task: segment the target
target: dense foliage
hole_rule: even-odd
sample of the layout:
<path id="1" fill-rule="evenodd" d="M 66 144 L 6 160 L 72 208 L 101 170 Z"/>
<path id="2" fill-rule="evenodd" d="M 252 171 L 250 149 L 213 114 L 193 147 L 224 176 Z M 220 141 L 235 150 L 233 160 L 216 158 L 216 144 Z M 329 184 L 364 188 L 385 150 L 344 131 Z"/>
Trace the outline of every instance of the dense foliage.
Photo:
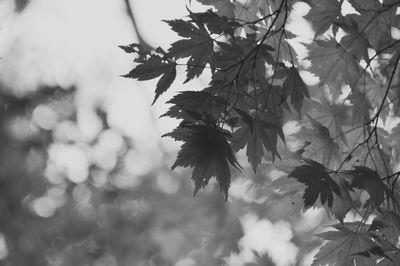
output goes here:
<path id="1" fill-rule="evenodd" d="M 292 45 L 300 32 L 287 31 L 291 15 L 299 6 L 297 0 L 262 0 L 240 1 L 218 0 L 196 0 L 212 7 L 209 11 L 197 13 L 189 9 L 187 18 L 165 21 L 181 38 L 167 49 L 159 48 L 150 50 L 137 43 L 122 47 L 126 52 L 134 54 L 137 65 L 125 77 L 141 80 L 159 79 L 156 86 L 154 102 L 171 87 L 177 75 L 177 67 L 186 69 L 186 83 L 202 75 L 209 78 L 209 85 L 200 91 L 182 91 L 167 102 L 173 106 L 163 115 L 182 120 L 179 126 L 165 135 L 183 143 L 173 167 L 191 167 L 196 193 L 214 177 L 227 198 L 231 180 L 231 170 L 244 168 L 235 157 L 244 149 L 249 163 L 256 173 L 263 161 L 270 161 L 287 174 L 273 182 L 272 186 L 288 191 L 287 197 L 292 197 L 294 206 L 300 199 L 301 209 L 306 210 L 313 207 L 323 207 L 338 223 L 333 225 L 334 229 L 318 235 L 326 241 L 314 258 L 313 265 L 396 265 L 400 264 L 399 235 L 400 226 L 399 205 L 399 144 L 400 126 L 392 126 L 400 114 L 399 102 L 400 90 L 400 34 L 399 0 L 348 0 L 354 11 L 345 13 L 343 0 L 304 0 L 310 8 L 306 18 L 312 25 L 315 35 L 314 39 L 304 44 L 308 51 L 308 56 L 302 60 Z M 284 124 L 292 120 L 297 120 L 302 129 L 291 135 L 284 135 Z M 310 86 L 303 78 L 308 71 L 319 78 L 318 84 Z M 348 212 L 358 213 L 361 217 L 357 222 L 343 222 Z M 302 142 L 297 150 L 289 150 L 285 145 L 294 140 Z"/>

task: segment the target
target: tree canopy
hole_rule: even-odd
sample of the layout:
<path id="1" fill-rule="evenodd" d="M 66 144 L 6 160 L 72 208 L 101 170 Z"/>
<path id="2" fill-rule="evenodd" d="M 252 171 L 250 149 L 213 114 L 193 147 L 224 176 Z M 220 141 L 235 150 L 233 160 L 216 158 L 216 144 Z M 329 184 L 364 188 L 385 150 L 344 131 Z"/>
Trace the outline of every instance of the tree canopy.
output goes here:
<path id="1" fill-rule="evenodd" d="M 244 152 L 250 168 L 257 172 L 263 162 L 270 162 L 286 174 L 268 185 L 288 192 L 286 197 L 293 197 L 293 204 L 301 204 L 300 210 L 318 207 L 324 208 L 335 223 L 331 229 L 318 235 L 325 241 L 314 258 L 313 265 L 400 265 L 399 234 L 399 214 L 400 138 L 399 109 L 400 83 L 400 1 L 392 0 L 339 0 L 258 0 L 240 1 L 218 0 L 196 0 L 211 8 L 204 12 L 193 12 L 188 5 L 188 16 L 164 22 L 181 37 L 169 47 L 150 49 L 138 43 L 120 46 L 124 51 L 133 55 L 136 65 L 125 77 L 143 81 L 158 79 L 153 103 L 174 84 L 178 67 L 186 70 L 185 84 L 201 76 L 208 78 L 208 86 L 197 91 L 181 91 L 168 101 L 171 106 L 164 116 L 180 119 L 180 123 L 173 131 L 163 135 L 183 142 L 172 168 L 191 167 L 195 194 L 215 177 L 221 190 L 227 198 L 233 173 L 247 167 L 237 159 Z M 299 1 L 311 8 L 305 17 L 311 24 L 315 34 L 312 40 L 299 42 L 308 50 L 304 58 L 294 46 L 302 32 L 289 30 L 291 15 L 299 6 Z M 285 125 L 295 119 L 301 128 L 291 135 L 285 134 Z M 349 212 L 357 213 L 361 219 L 351 222 L 343 221 Z M 307 73 L 318 77 L 318 83 L 310 85 L 306 78 Z M 288 142 L 299 142 L 298 149 L 290 149 Z M 351 7 L 354 12 L 346 12 Z"/>

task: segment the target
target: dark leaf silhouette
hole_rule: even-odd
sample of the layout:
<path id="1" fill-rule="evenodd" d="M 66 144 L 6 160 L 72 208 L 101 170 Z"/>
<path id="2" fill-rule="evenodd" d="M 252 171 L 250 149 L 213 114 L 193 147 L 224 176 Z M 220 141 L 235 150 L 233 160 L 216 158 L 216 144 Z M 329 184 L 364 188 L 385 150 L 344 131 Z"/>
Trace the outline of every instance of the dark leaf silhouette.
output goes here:
<path id="1" fill-rule="evenodd" d="M 161 57 L 153 55 L 143 63 L 138 65 L 127 74 L 126 73 L 125 77 L 132 78 L 140 80 L 148 80 L 156 78 L 161 76 L 157 84 L 155 92 L 155 97 L 153 103 L 157 100 L 160 95 L 168 89 L 176 78 L 176 64 L 169 62 L 165 62 Z"/>
<path id="2" fill-rule="evenodd" d="M 283 84 L 283 88 L 285 95 L 289 96 L 290 95 L 291 102 L 295 108 L 300 114 L 302 106 L 304 98 L 305 97 L 310 98 L 310 97 L 307 86 L 305 84 L 298 71 L 295 67 L 291 67 L 288 71 L 287 77 Z"/>
<path id="3" fill-rule="evenodd" d="M 179 166 L 186 167 L 193 167 L 193 173 L 192 178 L 195 184 L 195 189 L 194 194 L 196 194 L 199 189 L 205 187 L 213 175 L 217 179 L 220 189 L 224 192 L 227 198 L 231 175 L 229 165 L 240 168 L 227 140 L 227 132 L 221 132 L 218 128 L 208 125 L 184 125 L 179 128 L 177 132 L 170 134 L 170 136 L 174 137 L 178 140 L 185 140 L 185 143 L 181 147 L 176 160 L 171 169 L 173 169 Z"/>
<path id="4" fill-rule="evenodd" d="M 331 208 L 333 204 L 334 193 L 340 195 L 340 189 L 338 185 L 330 176 L 326 168 L 322 165 L 314 161 L 310 160 L 305 160 L 305 164 L 295 167 L 293 171 L 289 173 L 288 177 L 294 178 L 301 183 L 305 184 L 306 186 L 303 197 L 304 199 L 304 207 L 308 208 L 312 207 L 319 198 L 322 204 L 328 203 L 326 204 Z"/>
<path id="5" fill-rule="evenodd" d="M 202 91 L 185 91 L 179 93 L 167 102 L 174 105 L 162 116 L 167 116 L 179 119 L 194 120 L 193 115 L 198 114 L 198 118 L 206 116 L 214 121 L 218 119 L 224 111 L 227 105 L 228 104 L 224 98 L 218 96 L 214 96 L 210 93 Z"/>
<path id="6" fill-rule="evenodd" d="M 370 196 L 370 200 L 371 204 L 375 207 L 379 207 L 383 201 L 385 193 L 388 189 L 382 181 L 377 172 L 367 167 L 361 166 L 355 166 L 354 169 L 346 172 L 353 177 L 351 185 L 352 187 L 364 190 L 368 192 Z"/>
<path id="7" fill-rule="evenodd" d="M 183 37 L 188 38 L 186 39 L 179 40 L 171 44 L 171 46 L 168 51 L 170 56 L 176 58 L 182 58 L 189 57 L 187 68 L 187 77 L 186 82 L 200 75 L 203 71 L 206 64 L 210 62 L 213 52 L 213 41 L 205 27 L 201 24 L 195 24 L 181 20 L 174 20 L 172 21 L 167 21 L 173 30 Z"/>

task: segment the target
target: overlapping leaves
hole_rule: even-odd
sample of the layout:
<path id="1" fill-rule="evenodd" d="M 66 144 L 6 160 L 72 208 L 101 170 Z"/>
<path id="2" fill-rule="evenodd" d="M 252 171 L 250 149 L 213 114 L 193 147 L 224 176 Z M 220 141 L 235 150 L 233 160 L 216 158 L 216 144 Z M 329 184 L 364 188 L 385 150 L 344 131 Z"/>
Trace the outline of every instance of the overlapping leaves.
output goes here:
<path id="1" fill-rule="evenodd" d="M 288 177 L 294 178 L 301 183 L 305 184 L 306 186 L 303 197 L 304 199 L 304 207 L 309 208 L 313 206 L 319 198 L 321 203 L 324 204 L 326 203 L 329 207 L 332 207 L 334 194 L 335 193 L 340 195 L 340 189 L 338 185 L 330 176 L 327 169 L 322 165 L 314 161 L 310 160 L 305 160 L 305 164 L 295 167 L 293 171 L 289 173 Z"/>
<path id="2" fill-rule="evenodd" d="M 340 14 L 341 12 L 341 5 L 338 1 L 326 0 L 312 0 L 307 2 L 311 5 L 311 9 L 307 17 L 313 23 L 313 27 L 317 36 L 327 31 Z"/>
<path id="3" fill-rule="evenodd" d="M 378 258 L 387 257 L 381 246 L 374 241 L 372 236 L 366 230 L 366 226 L 357 222 L 355 223 L 349 223 L 334 225 L 333 227 L 338 231 L 330 231 L 319 234 L 318 236 L 324 240 L 328 240 L 320 249 L 316 255 L 312 264 L 312 266 L 319 266 L 328 265 L 337 266 L 368 265 L 375 265 Z"/>
<path id="4" fill-rule="evenodd" d="M 369 197 L 368 201 L 368 206 L 378 210 L 383 203 L 384 196 L 388 194 L 388 189 L 379 176 L 375 171 L 367 167 L 363 167 L 355 166 L 353 170 L 335 171 L 327 168 L 323 165 L 315 161 L 308 159 L 301 159 L 300 164 L 294 167 L 293 170 L 289 171 L 287 176 L 282 177 L 272 183 L 274 187 L 279 187 L 285 191 L 291 191 L 290 187 L 297 187 L 296 190 L 302 190 L 302 205 L 304 210 L 316 206 L 324 206 L 328 212 L 342 222 L 349 211 L 353 209 L 357 209 L 360 205 L 357 201 L 357 194 L 356 190 L 368 192 Z M 304 184 L 304 189 L 299 188 L 296 183 Z"/>
<path id="5" fill-rule="evenodd" d="M 207 69 L 211 72 L 209 86 L 201 90 L 180 92 L 169 101 L 172 106 L 164 115 L 182 120 L 180 126 L 167 135 L 183 143 L 174 167 L 192 167 L 195 192 L 206 185 L 212 177 L 216 177 L 222 190 L 227 194 L 230 182 L 232 167 L 239 168 L 234 154 L 243 148 L 254 172 L 269 153 L 273 160 L 282 156 L 277 144 L 284 146 L 285 141 L 282 126 L 289 113 L 295 110 L 304 126 L 295 135 L 306 144 L 298 151 L 292 154 L 303 162 L 288 173 L 289 177 L 304 186 L 303 205 L 305 209 L 321 204 L 341 222 L 349 211 L 361 207 L 354 199 L 358 194 L 354 191 L 365 191 L 369 195 L 368 208 L 379 209 L 385 204 L 384 199 L 390 197 L 389 187 L 381 181 L 385 172 L 389 176 L 388 166 L 384 163 L 392 147 L 379 144 L 382 134 L 371 135 L 378 129 L 369 127 L 375 109 L 382 105 L 377 116 L 384 119 L 391 109 L 385 107 L 395 100 L 392 87 L 384 87 L 389 78 L 388 73 L 397 63 L 388 57 L 390 63 L 383 63 L 389 70 L 376 73 L 370 59 L 371 47 L 378 53 L 387 38 L 392 38 L 388 24 L 397 25 L 398 14 L 393 12 L 395 4 L 391 1 L 363 1 L 353 0 L 349 2 L 360 14 L 342 15 L 342 1 L 307 1 L 311 8 L 307 17 L 313 24 L 317 38 L 307 46 L 309 53 L 307 58 L 311 64 L 308 70 L 320 79 L 319 87 L 308 87 L 299 72 L 299 63 L 294 50 L 287 41 L 288 33 L 285 29 L 291 6 L 295 1 L 272 2 L 266 1 L 251 1 L 255 6 L 223 0 L 212 1 L 200 0 L 203 4 L 212 6 L 214 10 L 197 13 L 190 11 L 187 18 L 165 21 L 182 38 L 173 43 L 166 52 L 160 48 L 150 52 L 135 44 L 122 47 L 127 53 L 135 53 L 138 65 L 125 76 L 141 80 L 159 79 L 156 90 L 155 100 L 170 87 L 176 76 L 176 67 L 183 66 L 187 73 L 185 83 L 199 76 Z M 344 95 L 344 85 L 350 85 L 348 96 Z M 393 52 L 396 46 L 392 44 L 385 52 Z M 340 38 L 337 34 L 340 27 L 345 35 Z M 331 28 L 333 34 L 324 34 Z M 358 126 L 361 130 L 351 129 Z"/>
<path id="6" fill-rule="evenodd" d="M 261 162 L 264 153 L 264 149 L 272 154 L 273 158 L 279 155 L 276 147 L 279 134 L 283 140 L 284 137 L 282 131 L 277 121 L 274 121 L 271 117 L 258 115 L 256 113 L 254 118 L 244 111 L 236 108 L 237 113 L 241 116 L 242 121 L 239 128 L 234 132 L 233 136 L 235 140 L 234 145 L 233 143 L 234 150 L 240 150 L 246 146 L 246 154 L 251 165 L 256 172 L 257 167 Z"/>
<path id="7" fill-rule="evenodd" d="M 338 231 L 330 231 L 320 235 L 326 241 L 316 257 L 312 265 L 375 265 L 380 258 L 382 264 L 399 261 L 396 238 L 385 237 L 385 224 L 381 222 L 386 212 L 398 213 L 397 181 L 399 174 L 390 172 L 400 154 L 398 146 L 398 127 L 386 135 L 378 126 L 398 110 L 398 74 L 395 70 L 399 62 L 398 49 L 400 42 L 394 38 L 399 27 L 398 0 L 348 0 L 359 14 L 342 14 L 342 0 L 304 0 L 311 8 L 307 17 L 315 31 L 315 39 L 307 45 L 310 72 L 319 78 L 319 86 L 308 87 L 300 74 L 300 66 L 306 66 L 296 56 L 295 50 L 287 41 L 289 34 L 285 28 L 294 1 L 259 1 L 197 0 L 203 4 L 211 6 L 214 10 L 197 13 L 190 12 L 187 18 L 165 21 L 182 38 L 171 45 L 167 52 L 159 48 L 150 52 L 135 44 L 122 47 L 127 53 L 135 53 L 137 66 L 126 76 L 140 80 L 159 79 L 156 90 L 155 100 L 170 87 L 176 75 L 176 67 L 185 67 L 187 82 L 209 71 L 209 86 L 198 91 L 182 91 L 167 102 L 173 105 L 164 115 L 182 120 L 179 126 L 167 135 L 183 143 L 173 167 L 191 167 L 196 192 L 207 184 L 215 176 L 221 189 L 227 196 L 231 178 L 231 169 L 240 168 L 234 154 L 244 148 L 250 165 L 255 172 L 264 159 L 273 160 L 286 154 L 293 163 L 285 176 L 273 182 L 284 186 L 300 204 L 292 202 L 301 209 L 321 206 L 343 224 L 333 226 Z M 294 135 L 305 144 L 299 151 L 280 151 L 285 142 L 282 125 L 297 115 L 303 128 Z M 343 223 L 347 213 L 353 210 L 366 218 L 373 213 L 378 217 L 367 232 L 364 224 Z M 361 202 L 360 197 L 367 195 L 367 201 Z"/>
<path id="8" fill-rule="evenodd" d="M 300 114 L 303 103 L 304 97 L 310 98 L 309 92 L 307 87 L 300 75 L 298 71 L 295 67 L 291 67 L 288 71 L 287 76 L 283 84 L 283 90 L 286 96 L 290 96 L 290 100 L 295 109 L 296 109 Z"/>
<path id="9" fill-rule="evenodd" d="M 189 57 L 187 65 L 187 77 L 186 82 L 201 75 L 207 63 L 211 61 L 214 46 L 213 41 L 208 31 L 202 23 L 195 23 L 182 20 L 165 21 L 170 25 L 172 30 L 173 30 L 186 39 L 182 39 L 172 43 L 168 51 L 169 55 L 170 56 L 177 59 Z"/>
<path id="10" fill-rule="evenodd" d="M 329 85 L 333 90 L 336 87 L 340 87 L 346 84 L 352 86 L 356 84 L 361 73 L 361 69 L 358 63 L 349 51 L 348 51 L 339 43 L 333 38 L 325 41 L 320 40 L 316 40 L 308 46 L 309 52 L 308 58 L 311 62 L 310 71 L 318 76 L 321 82 Z"/>
<path id="11" fill-rule="evenodd" d="M 311 128 L 306 128 L 299 131 L 295 136 L 300 140 L 305 141 L 305 146 L 303 147 L 303 151 L 302 155 L 306 158 L 309 158 L 317 161 L 329 168 L 334 168 L 334 166 L 340 163 L 340 150 L 339 146 L 335 141 L 330 135 L 328 128 L 324 126 L 313 118 L 309 116 L 309 119 L 311 124 Z"/>
<path id="12" fill-rule="evenodd" d="M 195 184 L 195 195 L 200 188 L 204 188 L 212 177 L 216 177 L 221 190 L 227 196 L 231 178 L 230 165 L 240 169 L 240 167 L 232 151 L 227 139 L 231 136 L 228 132 L 222 131 L 213 125 L 182 124 L 176 129 L 167 135 L 176 139 L 184 142 L 179 152 L 176 160 L 171 169 L 173 169 L 179 166 L 186 167 L 193 167 L 193 171 L 192 178 Z"/>

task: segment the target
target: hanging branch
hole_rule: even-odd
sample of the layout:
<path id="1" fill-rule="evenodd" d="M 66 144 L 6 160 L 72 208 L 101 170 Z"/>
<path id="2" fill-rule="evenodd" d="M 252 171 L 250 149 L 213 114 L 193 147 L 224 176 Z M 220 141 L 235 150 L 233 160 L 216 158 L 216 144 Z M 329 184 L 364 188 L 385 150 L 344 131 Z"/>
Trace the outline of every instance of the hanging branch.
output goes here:
<path id="1" fill-rule="evenodd" d="M 132 7 L 130 3 L 130 0 L 124 0 L 124 1 L 126 8 L 126 12 L 130 19 L 135 31 L 138 41 L 143 47 L 144 48 L 148 50 L 152 50 L 153 48 L 143 37 L 139 30 L 137 25 L 136 20 L 132 11 Z"/>

